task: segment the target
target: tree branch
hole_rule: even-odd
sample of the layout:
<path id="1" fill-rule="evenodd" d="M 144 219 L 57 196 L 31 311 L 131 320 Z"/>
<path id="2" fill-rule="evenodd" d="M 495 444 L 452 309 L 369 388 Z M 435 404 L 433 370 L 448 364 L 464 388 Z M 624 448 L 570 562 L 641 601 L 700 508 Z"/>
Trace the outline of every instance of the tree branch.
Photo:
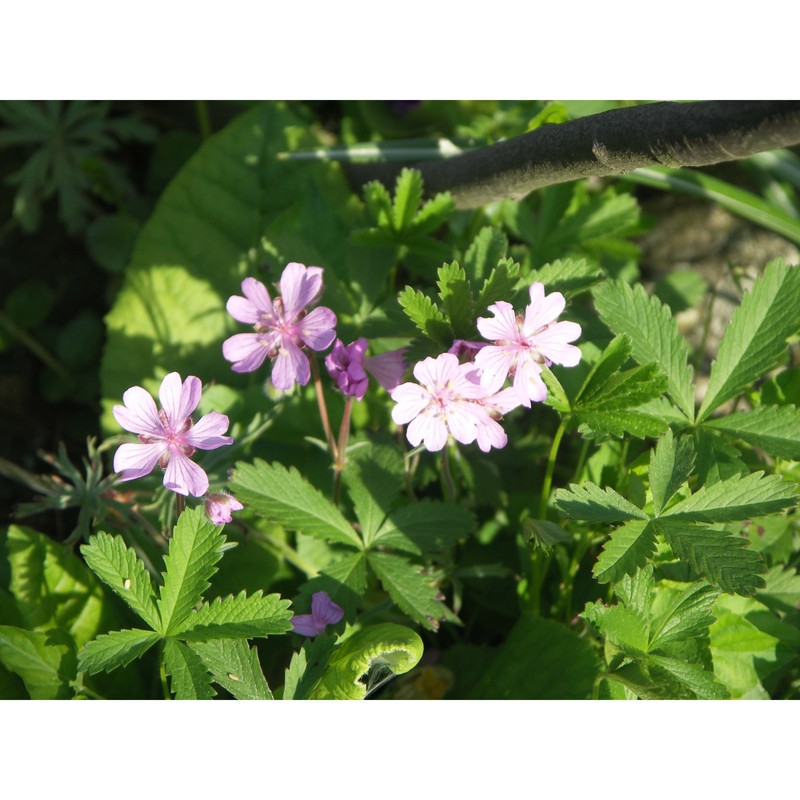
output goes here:
<path id="1" fill-rule="evenodd" d="M 422 173 L 427 195 L 450 190 L 459 208 L 472 208 L 505 198 L 520 199 L 536 188 L 592 176 L 607 176 L 658 164 L 673 167 L 709 165 L 743 158 L 762 151 L 800 144 L 800 101 L 703 101 L 694 103 L 662 102 L 618 109 L 556 125 L 544 125 L 529 133 L 445 160 L 420 162 L 412 165 Z M 404 165 L 395 163 L 351 164 L 342 165 L 352 183 L 357 186 L 376 179 L 390 186 Z"/>

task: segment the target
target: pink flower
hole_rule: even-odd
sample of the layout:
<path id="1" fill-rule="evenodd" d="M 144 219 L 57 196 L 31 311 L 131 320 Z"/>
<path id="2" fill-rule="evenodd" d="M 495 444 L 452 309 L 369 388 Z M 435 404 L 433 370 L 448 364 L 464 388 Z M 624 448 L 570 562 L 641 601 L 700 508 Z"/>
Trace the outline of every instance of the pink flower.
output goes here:
<path id="1" fill-rule="evenodd" d="M 244 296 L 231 296 L 227 303 L 227 310 L 236 321 L 254 325 L 255 333 L 234 335 L 223 342 L 223 356 L 233 363 L 233 372 L 249 372 L 258 369 L 267 357 L 274 360 L 271 379 L 274 387 L 287 391 L 295 384 L 306 385 L 310 378 L 310 367 L 307 355 L 301 350 L 304 346 L 316 351 L 325 350 L 335 339 L 336 315 L 328 308 L 321 306 L 308 313 L 307 308 L 322 294 L 322 267 L 306 267 L 293 261 L 286 266 L 280 280 L 280 296 L 272 300 L 264 284 L 253 278 L 246 278 L 241 285 Z"/>
<path id="2" fill-rule="evenodd" d="M 368 377 L 364 369 L 365 355 L 368 344 L 367 339 L 361 337 L 346 347 L 341 340 L 337 340 L 332 350 L 325 359 L 326 368 L 342 393 L 347 396 L 353 396 L 359 401 L 363 399 L 368 386 Z"/>
<path id="3" fill-rule="evenodd" d="M 345 616 L 342 608 L 331 600 L 325 591 L 312 594 L 311 614 L 305 615 L 295 615 L 292 620 L 293 631 L 305 636 L 315 636 L 324 632 L 328 625 L 337 623 Z"/>
<path id="4" fill-rule="evenodd" d="M 399 425 L 409 423 L 406 433 L 409 442 L 416 447 L 422 442 L 429 451 L 440 451 L 446 444 L 449 436 L 466 445 L 477 440 L 480 448 L 486 453 L 492 447 L 503 447 L 507 441 L 505 432 L 493 417 L 492 409 L 484 405 L 488 393 L 481 384 L 479 373 L 471 363 L 459 365 L 457 356 L 445 352 L 436 358 L 426 358 L 414 367 L 413 373 L 419 384 L 407 382 L 394 389 L 390 395 L 397 404 L 392 411 L 392 419 Z"/>
<path id="5" fill-rule="evenodd" d="M 158 411 L 151 395 L 143 387 L 135 386 L 127 390 L 123 396 L 124 405 L 115 405 L 112 412 L 123 429 L 139 434 L 140 444 L 122 444 L 116 452 L 114 459 L 114 471 L 120 473 L 120 481 L 127 481 L 149 474 L 158 463 L 165 471 L 163 482 L 167 489 L 183 495 L 201 496 L 207 491 L 209 483 L 206 473 L 190 459 L 197 449 L 210 450 L 232 444 L 233 438 L 221 435 L 227 431 L 229 423 L 228 417 L 217 412 L 212 412 L 202 417 L 195 426 L 190 415 L 198 406 L 201 396 L 201 382 L 197 377 L 189 376 L 183 384 L 178 373 L 174 372 L 165 376 L 158 391 L 162 409 Z"/>
<path id="6" fill-rule="evenodd" d="M 483 337 L 496 342 L 481 349 L 475 357 L 475 365 L 481 369 L 481 380 L 488 391 L 495 392 L 500 389 L 510 372 L 514 377 L 513 386 L 524 406 L 530 407 L 532 401 L 541 402 L 546 398 L 547 390 L 541 376 L 541 366 L 556 363 L 565 366 L 574 366 L 580 361 L 581 353 L 577 347 L 568 343 L 578 338 L 582 332 L 580 326 L 573 322 L 554 322 L 566 305 L 562 293 L 555 292 L 546 297 L 543 284 L 536 282 L 530 286 L 530 302 L 523 315 L 515 315 L 513 307 L 502 300 L 488 307 L 495 319 L 478 318 L 477 326 Z"/>
<path id="7" fill-rule="evenodd" d="M 404 360 L 405 347 L 365 358 L 365 368 L 386 391 L 390 392 L 399 385 L 408 367 Z"/>
<path id="8" fill-rule="evenodd" d="M 226 493 L 209 493 L 206 498 L 204 506 L 207 515 L 212 522 L 216 525 L 223 525 L 232 521 L 232 512 L 240 510 L 244 507 L 236 498 Z"/>

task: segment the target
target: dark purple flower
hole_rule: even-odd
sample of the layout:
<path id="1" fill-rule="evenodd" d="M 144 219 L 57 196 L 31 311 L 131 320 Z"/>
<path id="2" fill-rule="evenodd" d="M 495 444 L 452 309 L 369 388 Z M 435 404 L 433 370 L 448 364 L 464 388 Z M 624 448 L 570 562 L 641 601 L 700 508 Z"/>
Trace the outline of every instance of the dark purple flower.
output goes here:
<path id="1" fill-rule="evenodd" d="M 303 615 L 295 615 L 292 620 L 293 631 L 305 636 L 315 636 L 323 633 L 328 625 L 337 623 L 345 616 L 342 608 L 331 600 L 325 591 L 312 594 L 311 614 Z"/>
<path id="2" fill-rule="evenodd" d="M 337 340 L 332 350 L 325 359 L 326 368 L 342 393 L 346 396 L 352 396 L 358 400 L 362 400 L 366 392 L 368 384 L 368 377 L 365 371 L 365 354 L 368 344 L 366 338 L 360 338 L 349 345 L 345 345 L 341 340 Z"/>

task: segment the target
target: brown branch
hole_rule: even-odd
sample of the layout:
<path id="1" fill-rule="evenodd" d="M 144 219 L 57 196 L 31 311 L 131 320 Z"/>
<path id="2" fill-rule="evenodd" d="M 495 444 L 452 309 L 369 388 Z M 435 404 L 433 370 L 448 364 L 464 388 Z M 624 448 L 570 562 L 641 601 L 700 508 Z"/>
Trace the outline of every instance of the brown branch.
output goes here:
<path id="1" fill-rule="evenodd" d="M 673 167 L 709 165 L 743 158 L 762 151 L 800 144 L 800 101 L 704 101 L 693 103 L 662 102 L 618 109 L 556 125 L 545 125 L 529 133 L 448 159 L 413 164 L 422 174 L 427 195 L 450 190 L 459 208 L 472 208 L 504 198 L 520 199 L 536 188 L 587 177 L 616 175 L 640 167 L 662 165 Z M 358 187 L 375 178 L 391 186 L 404 165 L 395 163 L 344 164 L 351 182 Z"/>

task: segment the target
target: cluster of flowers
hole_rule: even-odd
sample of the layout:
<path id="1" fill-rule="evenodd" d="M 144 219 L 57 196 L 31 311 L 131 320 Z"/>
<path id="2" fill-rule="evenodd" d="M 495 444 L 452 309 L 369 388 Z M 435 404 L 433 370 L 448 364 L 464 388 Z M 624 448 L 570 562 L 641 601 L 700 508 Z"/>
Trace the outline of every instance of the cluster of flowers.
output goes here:
<path id="1" fill-rule="evenodd" d="M 482 451 L 504 447 L 508 439 L 498 420 L 512 409 L 545 400 L 547 390 L 541 376 L 543 365 L 575 366 L 580 360 L 580 350 L 571 343 L 582 333 L 579 324 L 556 320 L 565 307 L 565 299 L 558 291 L 547 296 L 541 283 L 530 285 L 530 304 L 518 315 L 509 303 L 500 301 L 488 307 L 493 318 L 478 318 L 477 327 L 485 342 L 456 341 L 447 353 L 420 361 L 412 368 L 416 382 L 400 383 L 407 367 L 401 349 L 367 358 L 368 340 L 361 338 L 348 345 L 336 339 L 336 315 L 327 307 L 310 308 L 323 294 L 322 268 L 289 263 L 279 281 L 280 294 L 272 299 L 264 283 L 249 277 L 242 282 L 243 296 L 230 296 L 226 309 L 236 321 L 252 325 L 255 332 L 237 334 L 224 341 L 223 354 L 237 373 L 257 370 L 268 357 L 272 362 L 272 384 L 281 391 L 308 384 L 312 371 L 306 350 L 322 351 L 334 344 L 324 363 L 342 394 L 360 401 L 368 388 L 368 372 L 389 392 L 396 405 L 391 414 L 397 425 L 407 425 L 406 434 L 410 444 L 439 452 L 451 437 L 464 444 L 476 442 Z M 178 372 L 165 376 L 159 392 L 160 411 L 148 392 L 138 385 L 124 392 L 122 405 L 114 406 L 114 415 L 123 428 L 139 435 L 140 444 L 123 444 L 115 454 L 114 467 L 123 481 L 141 477 L 160 465 L 164 472 L 164 486 L 181 495 L 206 496 L 206 510 L 217 525 L 230 520 L 230 512 L 242 507 L 233 497 L 223 493 L 207 494 L 209 483 L 206 473 L 190 459 L 197 449 L 208 450 L 232 444 L 226 416 L 213 411 L 194 423 L 191 417 L 201 399 L 201 381 L 192 375 L 182 382 Z"/>

